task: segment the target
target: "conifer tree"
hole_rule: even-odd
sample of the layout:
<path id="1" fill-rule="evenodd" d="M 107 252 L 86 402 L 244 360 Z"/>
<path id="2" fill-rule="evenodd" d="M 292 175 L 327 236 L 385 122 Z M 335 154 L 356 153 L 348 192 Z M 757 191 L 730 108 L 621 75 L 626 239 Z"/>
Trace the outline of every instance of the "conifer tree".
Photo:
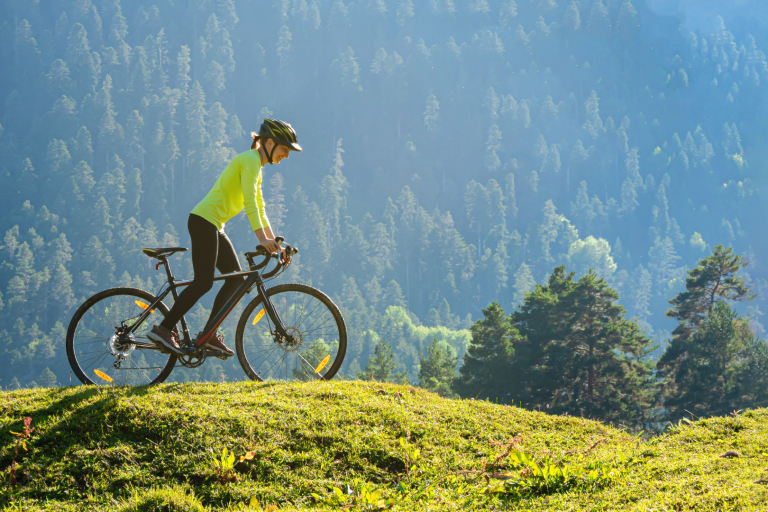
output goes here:
<path id="1" fill-rule="evenodd" d="M 630 0 L 624 0 L 621 6 L 616 23 L 616 33 L 619 38 L 625 39 L 629 39 L 635 36 L 639 29 L 638 15 L 637 11 Z"/>
<path id="2" fill-rule="evenodd" d="M 407 21 L 414 16 L 414 5 L 412 0 L 401 0 L 398 5 L 396 13 L 396 21 L 399 26 L 404 26 Z"/>
<path id="3" fill-rule="evenodd" d="M 540 406 L 555 414 L 563 413 L 591 415 L 606 420 L 620 419 L 641 425 L 647 423 L 647 414 L 654 400 L 653 383 L 647 357 L 654 347 L 635 322 L 624 318 L 624 309 L 616 303 L 618 294 L 592 272 L 574 282 L 574 273 L 566 274 L 564 265 L 554 269 L 546 286 L 537 286 L 517 312 L 511 314 L 512 325 L 518 329 L 521 341 L 514 344 L 516 362 L 525 374 L 520 376 L 524 383 L 513 398 L 534 407 Z"/>
<path id="4" fill-rule="evenodd" d="M 463 397 L 499 399 L 502 403 L 510 403 L 510 393 L 514 386 L 515 374 L 510 361 L 514 355 L 514 339 L 517 335 L 517 331 L 509 322 L 504 311 L 497 302 L 483 310 L 484 318 L 477 321 L 471 328 L 472 340 L 459 370 L 459 376 L 454 383 L 454 390 Z"/>
<path id="5" fill-rule="evenodd" d="M 182 45 L 177 57 L 177 83 L 178 87 L 182 92 L 184 96 L 187 93 L 191 79 L 189 73 L 191 68 L 190 65 L 191 59 L 189 46 L 185 45 Z"/>
<path id="6" fill-rule="evenodd" d="M 513 276 L 514 284 L 514 293 L 512 301 L 513 305 L 517 306 L 522 304 L 525 298 L 525 294 L 532 291 L 535 286 L 535 282 L 529 266 L 522 262 L 520 266 Z"/>
<path id="7" fill-rule="evenodd" d="M 424 117 L 424 124 L 428 131 L 433 131 L 437 128 L 438 120 L 439 103 L 433 93 L 427 97 L 426 104 L 426 109 L 423 115 Z"/>
<path id="8" fill-rule="evenodd" d="M 602 1 L 603 0 L 596 0 L 592 5 L 587 26 L 589 33 L 596 37 L 607 38 L 611 34 L 610 19 L 609 13 Z"/>
<path id="9" fill-rule="evenodd" d="M 433 338 L 432 342 L 425 348 L 427 352 L 426 357 L 421 350 L 420 355 L 419 386 L 428 390 L 436 393 L 444 397 L 450 397 L 455 395 L 451 388 L 456 375 L 457 356 L 453 355 L 453 350 L 448 346 L 444 344 L 440 344 L 437 339 Z"/>
<path id="10" fill-rule="evenodd" d="M 563 20 L 563 26 L 571 30 L 575 31 L 579 30 L 581 26 L 581 22 L 578 4 L 576 1 L 572 1 L 567 8 Z"/>
<path id="11" fill-rule="evenodd" d="M 507 26 L 511 24 L 513 19 L 517 16 L 517 6 L 515 0 L 504 0 L 500 6 L 499 17 L 499 23 L 504 26 Z"/>
<path id="12" fill-rule="evenodd" d="M 346 178 L 341 171 L 344 164 L 342 157 L 344 151 L 342 147 L 342 138 L 336 142 L 336 148 L 332 167 L 329 174 L 323 179 L 320 192 L 322 200 L 323 217 L 327 232 L 326 236 L 329 244 L 335 245 L 339 243 L 341 238 L 341 222 L 346 210 L 347 203 L 346 196 L 346 192 L 349 186 Z"/>
<path id="13" fill-rule="evenodd" d="M 357 379 L 362 380 L 369 380 L 381 382 L 387 382 L 404 383 L 407 372 L 397 373 L 397 364 L 391 347 L 383 341 L 379 341 L 379 343 L 375 346 L 373 355 L 369 358 L 365 368 L 357 375 Z"/>

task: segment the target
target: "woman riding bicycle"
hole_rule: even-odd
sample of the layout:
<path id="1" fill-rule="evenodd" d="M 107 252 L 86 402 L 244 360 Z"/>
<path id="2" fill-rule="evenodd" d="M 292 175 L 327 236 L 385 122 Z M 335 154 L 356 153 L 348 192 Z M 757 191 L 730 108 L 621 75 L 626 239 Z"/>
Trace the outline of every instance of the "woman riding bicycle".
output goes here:
<path id="1" fill-rule="evenodd" d="M 182 291 L 168 314 L 160 324 L 154 326 L 148 336 L 162 351 L 170 351 L 178 355 L 183 354 L 177 333 L 173 331 L 175 325 L 213 285 L 214 272 L 216 268 L 223 274 L 242 271 L 235 249 L 224 231 L 225 223 L 245 209 L 252 228 L 264 248 L 272 254 L 281 253 L 281 257 L 289 262 L 291 255 L 285 253 L 276 241 L 265 212 L 261 188 L 262 180 L 261 168 L 265 162 L 277 164 L 289 156 L 290 151 L 303 151 L 297 141 L 296 133 L 289 123 L 272 119 L 265 119 L 257 133 L 252 133 L 253 141 L 250 150 L 237 155 L 218 178 L 210 192 L 190 213 L 188 227 L 191 239 L 194 278 L 191 284 Z M 216 297 L 207 323 L 196 339 L 197 344 L 202 342 L 207 354 L 219 357 L 230 357 L 235 353 L 223 343 L 223 336 L 217 332 L 209 333 L 218 326 L 212 324 L 218 313 L 236 291 L 245 277 L 235 277 L 226 280 Z M 208 339 L 201 340 L 200 335 Z"/>

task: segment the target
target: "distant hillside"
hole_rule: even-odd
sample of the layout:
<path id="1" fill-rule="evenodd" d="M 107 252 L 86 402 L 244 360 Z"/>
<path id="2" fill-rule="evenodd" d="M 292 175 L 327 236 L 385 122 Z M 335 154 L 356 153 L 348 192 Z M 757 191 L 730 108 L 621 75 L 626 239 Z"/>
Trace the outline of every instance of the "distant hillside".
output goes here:
<path id="1" fill-rule="evenodd" d="M 417 388 L 373 383 L 335 382 L 321 384 L 174 384 L 114 391 L 77 387 L 0 392 L 0 505 L 3 511 L 18 510 L 255 510 L 338 509 L 356 510 L 392 506 L 392 510 L 628 510 L 755 510 L 767 501 L 768 411 L 764 410 L 682 424 L 667 435 L 647 441 L 616 428 L 582 418 L 553 416 L 484 402 L 446 400 Z M 25 417 L 31 417 L 32 432 L 17 458 L 16 487 L 8 484 L 17 433 L 23 433 Z M 216 470 L 224 447 L 235 454 L 231 475 Z M 738 457 L 719 457 L 729 450 L 737 451 Z M 562 479 L 563 469 L 572 475 Z"/>
<path id="2" fill-rule="evenodd" d="M 377 339 L 392 345 L 399 371 L 414 379 L 424 342 L 386 312 L 392 306 L 407 309 L 413 325 L 446 328 L 439 340 L 455 340 L 492 300 L 510 311 L 560 263 L 582 275 L 591 267 L 607 278 L 629 312 L 664 346 L 676 324 L 664 315 L 669 300 L 684 287 L 686 270 L 721 242 L 750 258 L 750 281 L 761 295 L 742 310 L 762 336 L 768 273 L 760 256 L 764 253 L 766 120 L 760 113 L 768 92 L 764 2 L 597 0 L 268 0 L 197 0 L 190 2 L 119 0 L 0 1 L 0 366 L 0 386 L 13 388 L 69 383 L 63 332 L 83 299 L 108 286 L 127 285 L 155 291 L 161 282 L 140 247 L 189 244 L 186 218 L 234 155 L 250 148 L 250 135 L 268 115 L 292 122 L 304 150 L 279 166 L 265 166 L 263 184 L 269 218 L 276 232 L 302 249 L 285 280 L 314 283 L 334 298 L 348 319 L 350 350 L 341 373 L 364 368 Z M 232 360 L 173 375 L 184 380 L 230 381 L 242 372 Z M 245 216 L 227 222 L 226 230 L 240 254 L 257 244 Z M 192 333 L 204 326 L 214 294 L 208 294 L 190 316 Z M 178 277 L 192 276 L 190 253 L 172 259 Z M 222 326 L 228 341 L 234 339 L 234 321 Z"/>

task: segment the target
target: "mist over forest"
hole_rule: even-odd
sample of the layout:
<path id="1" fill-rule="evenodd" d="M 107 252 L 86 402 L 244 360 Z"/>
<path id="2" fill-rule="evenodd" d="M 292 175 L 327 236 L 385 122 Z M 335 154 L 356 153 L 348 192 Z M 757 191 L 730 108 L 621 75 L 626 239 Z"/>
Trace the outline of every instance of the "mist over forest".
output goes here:
<path id="1" fill-rule="evenodd" d="M 592 271 L 619 295 L 617 301 L 645 338 L 633 356 L 647 384 L 679 321 L 666 315 L 670 300 L 686 290 L 686 274 L 721 244 L 750 262 L 739 274 L 757 295 L 753 301 L 732 301 L 734 320 L 755 354 L 765 352 L 763 312 L 768 291 L 765 228 L 768 73 L 765 8 L 758 2 L 700 2 L 648 0 L 190 0 L 3 0 L 0 4 L 0 237 L 0 387 L 67 385 L 72 381 L 63 343 L 69 319 L 82 300 L 109 286 L 135 286 L 155 293 L 164 281 L 140 248 L 188 245 L 187 217 L 234 155 L 249 149 L 250 135 L 266 116 L 291 122 L 305 151 L 263 171 L 266 207 L 274 230 L 302 250 L 280 282 L 303 282 L 323 289 L 343 310 L 351 336 L 341 375 L 360 377 L 382 342 L 391 348 L 397 373 L 415 384 L 433 338 L 459 367 L 492 302 L 509 314 L 517 310 L 537 284 L 546 286 L 560 264 L 578 280 Z M 176 369 L 171 380 L 243 380 L 236 360 L 211 360 L 197 370 Z M 239 254 L 258 244 L 243 213 L 225 227 Z M 191 333 L 203 327 L 215 294 L 210 292 L 191 313 Z M 192 277 L 190 253 L 170 258 L 177 276 Z M 222 328 L 231 343 L 242 303 Z M 532 393 L 530 407 L 548 401 Z"/>

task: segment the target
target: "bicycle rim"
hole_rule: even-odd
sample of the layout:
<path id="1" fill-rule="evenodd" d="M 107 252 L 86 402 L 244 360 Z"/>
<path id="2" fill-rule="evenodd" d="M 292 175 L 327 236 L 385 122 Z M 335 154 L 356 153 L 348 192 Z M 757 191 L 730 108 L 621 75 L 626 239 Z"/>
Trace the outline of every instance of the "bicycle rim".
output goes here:
<path id="1" fill-rule="evenodd" d="M 163 304 L 158 304 L 135 332 L 129 335 L 125 332 L 155 299 L 149 292 L 131 288 L 114 288 L 99 293 L 88 299 L 76 312 L 69 326 L 66 343 L 68 359 L 76 376 L 84 384 L 130 386 L 155 384 L 165 381 L 177 361 L 174 355 L 160 352 L 147 336 L 152 326 L 161 323 L 169 309 Z"/>
<path id="2" fill-rule="evenodd" d="M 248 376 L 253 380 L 263 381 L 268 380 L 299 381 L 326 380 L 333 378 L 342 364 L 346 352 L 347 338 L 346 327 L 339 309 L 327 295 L 312 287 L 299 284 L 282 284 L 266 291 L 292 340 L 283 340 L 273 334 L 275 329 L 260 297 L 255 298 L 245 309 L 239 321 L 236 338 L 236 349 L 241 365 Z"/>

